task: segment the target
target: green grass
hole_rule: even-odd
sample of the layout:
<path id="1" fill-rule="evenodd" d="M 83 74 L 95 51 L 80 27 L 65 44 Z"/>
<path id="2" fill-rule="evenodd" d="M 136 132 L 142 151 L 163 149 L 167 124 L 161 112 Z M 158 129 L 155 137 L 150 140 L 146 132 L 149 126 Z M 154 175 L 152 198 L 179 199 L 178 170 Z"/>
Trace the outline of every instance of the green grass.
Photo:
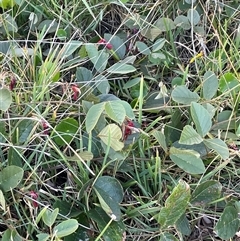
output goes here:
<path id="1" fill-rule="evenodd" d="M 15 7 L 2 10 L 1 40 L 0 45 L 1 59 L 0 81 L 2 88 L 0 94 L 0 226 L 1 240 L 117 240 L 236 240 L 236 233 L 239 229 L 239 170 L 239 76 L 239 26 L 240 12 L 237 1 L 210 2 L 200 1 L 189 5 L 184 1 L 66 1 L 25 1 L 16 1 Z M 187 17 L 194 8 L 200 19 L 193 26 Z M 181 14 L 185 25 L 181 25 L 176 19 Z M 97 43 L 104 38 L 111 46 Z"/>

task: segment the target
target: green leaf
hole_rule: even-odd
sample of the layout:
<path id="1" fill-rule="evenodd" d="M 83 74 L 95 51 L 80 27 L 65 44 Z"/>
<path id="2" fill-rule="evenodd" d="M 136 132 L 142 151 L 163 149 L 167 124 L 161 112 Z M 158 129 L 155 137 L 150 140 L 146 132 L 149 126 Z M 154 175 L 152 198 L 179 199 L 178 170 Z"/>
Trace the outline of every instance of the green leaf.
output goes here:
<path id="1" fill-rule="evenodd" d="M 215 227 L 215 230 L 218 236 L 223 240 L 228 240 L 234 236 L 235 234 L 239 229 L 239 224 L 238 213 L 236 209 L 232 206 L 227 206 L 224 210 L 222 214 Z"/>
<path id="2" fill-rule="evenodd" d="M 70 143 L 77 132 L 79 127 L 79 125 L 77 121 L 73 118 L 68 118 L 61 120 L 61 121 L 54 129 L 52 133 L 53 138 L 56 143 L 61 146 Z"/>
<path id="3" fill-rule="evenodd" d="M 89 133 L 93 130 L 97 123 L 104 110 L 105 106 L 106 103 L 104 102 L 100 103 L 99 103 L 92 106 L 87 113 L 86 118 L 86 131 Z"/>
<path id="4" fill-rule="evenodd" d="M 0 110 L 5 111 L 7 111 L 10 106 L 12 102 L 12 98 L 11 94 L 9 90 L 5 88 L 1 88 L 3 89 L 0 89 Z"/>
<path id="5" fill-rule="evenodd" d="M 125 119 L 126 116 L 125 109 L 121 103 L 122 102 L 116 101 L 107 101 L 105 105 L 105 111 L 108 116 L 113 120 L 119 124 L 121 125 Z"/>
<path id="6" fill-rule="evenodd" d="M 78 206 L 73 204 L 71 201 L 72 200 L 68 200 L 56 199 L 52 207 L 55 209 L 59 209 L 59 214 L 65 216 L 69 217 L 67 218 L 75 217 L 81 214 L 82 212 L 82 211 Z M 89 186 L 90 185 L 86 185 L 88 183 L 85 183 L 85 188 L 83 187 L 82 187 L 85 191 Z M 80 197 L 80 192 L 78 197 L 79 199 Z"/>
<path id="7" fill-rule="evenodd" d="M 235 94 L 239 92 L 240 88 L 238 79 L 235 77 L 233 73 L 229 72 L 225 73 L 225 74 L 221 76 L 219 83 L 219 88 L 222 93 L 228 92 L 228 90 L 232 90 L 231 92 Z"/>
<path id="8" fill-rule="evenodd" d="M 61 223 L 54 227 L 53 232 L 56 236 L 58 238 L 64 237 L 69 235 L 76 231 L 78 227 L 78 221 L 74 219 L 69 219 L 67 220 L 61 222 Z"/>
<path id="9" fill-rule="evenodd" d="M 59 209 L 57 208 L 52 211 L 48 210 L 48 209 L 43 213 L 42 218 L 43 222 L 49 227 L 51 227 L 54 223 L 55 222 L 59 212 Z"/>
<path id="10" fill-rule="evenodd" d="M 189 20 L 192 25 L 197 25 L 200 21 L 200 16 L 198 12 L 196 11 L 198 10 L 193 9 L 189 9 L 187 13 L 187 16 Z"/>
<path id="11" fill-rule="evenodd" d="M 124 145 L 124 143 L 119 140 L 122 138 L 122 132 L 120 128 L 115 124 L 108 124 L 98 135 L 98 137 L 108 146 L 112 147 L 115 151 L 119 151 L 123 149 Z"/>
<path id="12" fill-rule="evenodd" d="M 183 235 L 189 236 L 190 235 L 192 230 L 191 230 L 188 219 L 187 218 L 185 214 L 183 214 L 177 221 L 175 225 L 176 225 L 176 229 Z"/>
<path id="13" fill-rule="evenodd" d="M 61 58 L 65 59 L 66 58 L 70 56 L 72 54 L 81 46 L 82 46 L 82 42 L 80 41 L 75 40 L 71 40 L 66 43 L 64 43 L 63 47 L 60 52 L 59 55 L 60 53 Z"/>
<path id="14" fill-rule="evenodd" d="M 3 13 L 2 15 L 2 19 L 3 23 L 2 23 L 4 26 L 4 30 L 7 32 L 13 32 L 17 33 L 18 31 L 18 26 L 15 20 L 12 16 L 7 13 Z"/>
<path id="15" fill-rule="evenodd" d="M 9 240 L 14 241 L 22 241 L 23 239 L 24 238 L 20 237 L 16 230 L 8 229 L 6 230 L 5 230 L 2 236 L 2 237 L 1 241 L 11 241 Z"/>
<path id="16" fill-rule="evenodd" d="M 100 75 L 97 75 L 95 79 L 96 81 L 96 85 L 97 89 L 102 93 L 100 94 L 108 94 L 110 90 L 110 85 L 108 80 L 107 79 L 104 75 L 98 74 Z"/>
<path id="17" fill-rule="evenodd" d="M 145 37 L 148 39 L 151 39 L 149 40 L 154 41 L 162 32 L 159 28 L 155 27 L 153 28 L 146 28 L 142 29 L 140 33 Z"/>
<path id="18" fill-rule="evenodd" d="M 185 86 L 176 86 L 176 87 L 172 92 L 172 99 L 178 103 L 185 104 L 191 104 L 191 102 L 195 101 L 195 102 L 199 100 L 200 98 L 198 94 L 194 92 L 192 92 Z"/>
<path id="19" fill-rule="evenodd" d="M 98 57 L 98 49 L 96 44 L 90 44 L 92 43 L 85 45 L 86 50 L 89 58 L 91 62 L 95 65 L 96 61 L 97 63 Z"/>
<path id="20" fill-rule="evenodd" d="M 92 220 L 96 223 L 100 231 L 102 231 L 104 230 L 103 236 L 103 240 L 108 241 L 118 241 L 123 240 L 125 229 L 124 225 L 121 221 L 115 222 L 111 222 L 110 226 L 109 224 L 110 218 L 106 214 L 100 207 L 96 207 L 95 209 L 91 209 L 88 214 Z M 108 227 L 107 229 L 105 228 Z"/>
<path id="21" fill-rule="evenodd" d="M 183 15 L 181 15 L 177 16 L 174 20 L 174 24 L 175 22 L 176 26 L 179 26 L 185 30 L 189 30 L 191 27 L 191 25 L 189 21 L 188 17 L 187 17 Z"/>
<path id="22" fill-rule="evenodd" d="M 128 81 L 124 84 L 123 89 L 131 88 L 132 87 L 140 83 L 141 79 L 141 77 L 137 77 L 137 78 L 132 79 Z"/>
<path id="23" fill-rule="evenodd" d="M 13 189 L 18 186 L 18 185 L 21 181 L 23 177 L 24 171 L 23 169 L 17 166 L 9 166 L 5 168 L 0 172 L 0 189 L 4 192 L 11 191 L 9 190 Z"/>
<path id="24" fill-rule="evenodd" d="M 119 204 L 110 197 L 109 196 L 105 191 L 101 189 L 102 190 L 96 190 L 95 188 L 95 191 L 98 197 L 100 204 L 102 208 L 106 213 L 109 217 L 115 221 L 117 221 L 121 220 L 121 212 Z"/>
<path id="25" fill-rule="evenodd" d="M 218 89 L 218 80 L 215 74 L 211 71 L 208 71 L 204 74 L 203 79 L 203 98 L 205 98 L 207 100 L 211 100 L 211 99 L 216 93 Z"/>
<path id="26" fill-rule="evenodd" d="M 191 174 L 201 174 L 205 172 L 205 168 L 203 163 L 198 152 L 192 150 L 182 149 L 178 149 L 174 147 L 171 147 L 170 150 L 170 157 L 173 162 L 186 172 L 190 173 Z"/>
<path id="27" fill-rule="evenodd" d="M 211 117 L 207 110 L 201 105 L 197 103 L 193 102 L 192 104 L 191 102 L 191 107 L 190 109 L 192 118 L 196 126 L 197 132 L 203 137 L 210 131 L 212 124 Z"/>
<path id="28" fill-rule="evenodd" d="M 168 149 L 168 147 L 167 149 L 166 138 L 165 136 L 162 132 L 155 130 L 150 134 L 154 136 L 157 141 L 163 149 L 166 153 Z"/>
<path id="29" fill-rule="evenodd" d="M 179 144 L 183 144 L 188 145 L 198 144 L 202 142 L 203 140 L 199 134 L 194 130 L 192 126 L 188 125 L 186 125 L 183 129 L 179 142 Z"/>
<path id="30" fill-rule="evenodd" d="M 139 41 L 137 41 L 136 44 L 136 46 L 139 52 L 144 55 L 148 55 L 152 52 L 151 51 L 147 45 L 143 42 Z"/>
<path id="31" fill-rule="evenodd" d="M 25 143 L 30 139 L 31 135 L 32 131 L 33 133 L 34 122 L 33 120 L 29 120 L 23 119 L 24 120 L 20 120 L 16 126 L 16 129 L 14 131 L 13 142 L 17 144 L 21 144 Z"/>
<path id="32" fill-rule="evenodd" d="M 162 31 L 168 31 L 176 28 L 176 26 L 173 21 L 172 19 L 168 18 L 159 18 L 155 23 L 154 25 Z"/>
<path id="33" fill-rule="evenodd" d="M 123 189 L 120 183 L 116 178 L 109 176 L 102 176 L 98 178 L 94 184 L 94 188 L 97 190 L 101 189 L 107 193 L 111 199 L 118 203 L 121 203 L 123 199 Z"/>
<path id="34" fill-rule="evenodd" d="M 166 41 L 166 39 L 164 38 L 160 38 L 159 40 L 158 38 L 152 46 L 152 50 L 153 52 L 157 52 L 158 50 L 162 49 Z"/>
<path id="35" fill-rule="evenodd" d="M 189 145 L 181 144 L 180 145 L 179 141 L 177 141 L 173 143 L 172 146 L 176 148 L 181 149 L 193 150 L 199 153 L 201 158 L 204 157 L 206 157 L 209 151 L 209 149 L 205 146 L 206 145 L 202 142 L 198 144 Z"/>
<path id="36" fill-rule="evenodd" d="M 208 139 L 204 140 L 204 144 L 209 148 L 214 150 L 215 151 L 224 159 L 228 159 L 230 154 L 229 155 L 229 151 L 228 147 L 225 142 L 220 139 L 216 138 L 217 139 Z"/>
<path id="37" fill-rule="evenodd" d="M 124 43 L 123 39 L 122 39 L 116 35 L 106 34 L 104 34 L 104 38 L 106 41 L 111 43 L 112 44 L 113 50 L 117 55 L 120 59 L 123 59 L 126 53 L 126 47 Z"/>
<path id="38" fill-rule="evenodd" d="M 58 29 L 56 35 L 57 33 L 57 37 L 61 40 L 65 40 L 66 39 L 68 35 L 66 30 L 62 29 Z M 30 16 L 31 19 L 28 20 L 34 21 L 34 17 L 37 18 L 37 17 L 36 13 L 33 17 L 31 17 L 31 13 Z M 37 20 L 36 18 L 35 25 L 37 21 Z M 34 14 L 33 12 L 32 14 Z"/>
<path id="39" fill-rule="evenodd" d="M 93 77 L 92 72 L 86 68 L 84 67 L 78 67 L 76 73 L 76 77 L 78 82 L 87 81 L 91 81 Z"/>
<path id="40" fill-rule="evenodd" d="M 189 202 L 190 198 L 190 189 L 189 185 L 185 182 L 181 180 L 180 180 L 178 185 L 174 188 L 171 194 L 167 199 L 165 203 L 165 207 L 163 207 L 160 211 L 158 218 L 158 222 L 160 223 L 162 227 L 160 228 L 165 228 L 169 226 L 173 226 L 182 215 L 184 214 Z"/>
<path id="41" fill-rule="evenodd" d="M 50 235 L 46 233 L 40 233 L 35 236 L 38 238 L 38 241 L 48 241 L 50 237 Z"/>
<path id="42" fill-rule="evenodd" d="M 59 26 L 58 27 L 58 22 L 55 20 L 44 20 L 38 25 L 37 29 L 41 31 L 44 30 L 45 30 L 45 34 L 48 33 L 55 33 Z"/>
<path id="43" fill-rule="evenodd" d="M 210 181 L 207 181 L 198 185 L 192 194 L 191 203 L 194 205 L 201 204 L 199 205 L 207 204 L 216 200 L 220 197 L 222 188 L 222 186 L 218 181 L 212 180 L 208 180 Z"/>
<path id="44" fill-rule="evenodd" d="M 133 72 L 137 71 L 136 70 L 136 68 L 131 65 L 122 63 L 115 63 L 115 64 L 111 66 L 111 67 L 106 70 L 106 71 L 110 73 L 121 74 L 125 74 Z"/>
<path id="45" fill-rule="evenodd" d="M 102 73 L 106 68 L 108 61 L 109 57 L 109 53 L 106 53 L 105 50 L 101 50 L 103 51 L 100 51 L 97 59 L 94 64 L 94 68 L 100 73 Z"/>
<path id="46" fill-rule="evenodd" d="M 135 119 L 135 115 L 131 106 L 127 101 L 120 100 L 116 100 L 120 102 L 125 109 L 126 116 L 130 119 Z"/>
<path id="47" fill-rule="evenodd" d="M 172 234 L 167 232 L 163 232 L 160 237 L 160 241 L 178 241 L 178 239 Z"/>

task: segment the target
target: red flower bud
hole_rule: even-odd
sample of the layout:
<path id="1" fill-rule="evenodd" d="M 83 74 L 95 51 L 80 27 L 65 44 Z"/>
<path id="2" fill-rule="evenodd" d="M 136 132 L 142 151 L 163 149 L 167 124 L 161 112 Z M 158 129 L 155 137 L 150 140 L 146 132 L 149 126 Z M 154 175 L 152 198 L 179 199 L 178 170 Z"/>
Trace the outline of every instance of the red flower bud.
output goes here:
<path id="1" fill-rule="evenodd" d="M 14 77 L 13 76 L 9 85 L 9 89 L 12 91 L 16 85 L 16 78 Z"/>
<path id="2" fill-rule="evenodd" d="M 44 131 L 43 133 L 46 135 L 49 135 L 49 126 L 47 122 L 43 120 L 42 122 L 42 126 Z"/>
<path id="3" fill-rule="evenodd" d="M 38 198 L 38 194 L 34 191 L 30 191 L 30 197 L 35 200 L 39 199 Z M 38 207 L 38 203 L 36 201 L 32 201 L 33 206 L 36 208 Z"/>
<path id="4" fill-rule="evenodd" d="M 113 48 L 112 44 L 108 42 L 104 39 L 101 39 L 96 43 L 105 45 L 106 48 L 110 50 Z"/>
<path id="5" fill-rule="evenodd" d="M 76 101 L 78 99 L 80 91 L 79 87 L 75 84 L 73 84 L 72 83 L 71 88 L 73 92 L 73 100 Z"/>

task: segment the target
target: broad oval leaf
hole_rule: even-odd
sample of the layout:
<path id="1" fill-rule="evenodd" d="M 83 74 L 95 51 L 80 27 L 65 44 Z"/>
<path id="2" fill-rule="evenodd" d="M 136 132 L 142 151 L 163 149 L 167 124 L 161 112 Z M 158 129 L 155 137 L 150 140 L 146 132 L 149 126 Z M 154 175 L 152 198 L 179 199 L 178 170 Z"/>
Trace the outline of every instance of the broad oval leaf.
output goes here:
<path id="1" fill-rule="evenodd" d="M 115 221 L 119 221 L 121 218 L 121 212 L 120 208 L 119 203 L 118 203 L 109 196 L 108 193 L 101 189 L 94 189 L 97 195 L 102 208 L 106 213 L 109 217 Z"/>
<path id="2" fill-rule="evenodd" d="M 47 31 L 44 33 L 52 33 L 56 32 L 56 31 L 59 27 L 58 23 L 55 19 L 53 20 L 44 20 L 38 25 L 37 29 L 41 31 L 43 30 Z"/>
<path id="3" fill-rule="evenodd" d="M 177 230 L 183 235 L 189 236 L 190 235 L 192 231 L 190 226 L 189 221 L 187 218 L 185 212 L 177 221 L 175 225 Z"/>
<path id="4" fill-rule="evenodd" d="M 85 45 L 85 48 L 87 52 L 89 58 L 91 62 L 95 65 L 96 61 L 97 63 L 98 57 L 98 49 L 96 44 L 94 44 L 90 43 L 90 44 Z"/>
<path id="5" fill-rule="evenodd" d="M 204 140 L 204 144 L 209 148 L 214 150 L 215 151 L 224 159 L 228 159 L 230 154 L 229 155 L 229 151 L 228 147 L 225 142 L 220 139 L 216 138 L 217 139 L 208 139 Z"/>
<path id="6" fill-rule="evenodd" d="M 109 124 L 99 133 L 98 137 L 108 146 L 112 147 L 115 151 L 119 151 L 123 149 L 124 145 L 125 144 L 121 141 L 120 141 L 122 137 L 122 132 L 120 128 L 115 124 Z"/>
<path id="7" fill-rule="evenodd" d="M 238 213 L 236 209 L 232 206 L 227 206 L 224 210 L 221 216 L 216 225 L 215 230 L 218 236 L 223 240 L 228 240 L 234 236 L 235 234 L 239 229 L 239 224 Z"/>
<path id="8" fill-rule="evenodd" d="M 207 100 L 211 100 L 211 99 L 216 93 L 218 89 L 218 80 L 216 75 L 212 71 L 208 71 L 204 74 L 203 79 L 203 98 L 205 98 Z"/>
<path id="9" fill-rule="evenodd" d="M 192 25 L 196 25 L 198 24 L 200 20 L 200 16 L 198 12 L 196 11 L 198 10 L 193 9 L 189 9 L 187 13 L 187 16 L 189 20 Z"/>
<path id="10" fill-rule="evenodd" d="M 166 39 L 164 38 L 160 38 L 159 40 L 158 38 L 152 46 L 152 51 L 155 52 L 161 49 L 162 49 L 162 48 L 164 45 L 166 41 Z"/>
<path id="11" fill-rule="evenodd" d="M 66 58 L 72 54 L 81 46 L 82 46 L 82 42 L 77 40 L 71 40 L 66 43 L 64 43 L 63 47 L 60 52 L 59 55 L 62 56 L 60 57 L 64 59 Z"/>
<path id="12" fill-rule="evenodd" d="M 126 116 L 131 119 L 135 119 L 135 115 L 131 106 L 127 101 L 122 100 L 118 100 L 116 101 L 120 102 L 125 109 Z"/>
<path id="13" fill-rule="evenodd" d="M 172 234 L 167 232 L 163 232 L 160 237 L 160 240 L 158 241 L 178 241 L 178 239 Z"/>
<path id="14" fill-rule="evenodd" d="M 18 26 L 14 18 L 9 14 L 6 13 L 6 12 L 2 14 L 2 19 L 3 23 L 2 24 L 4 27 L 4 33 L 5 31 L 9 33 L 9 32 L 13 32 L 17 33 L 18 31 Z M 3 2 L 2 0 L 1 2 Z"/>
<path id="15" fill-rule="evenodd" d="M 61 222 L 61 223 L 54 227 L 53 232 L 56 236 L 57 237 L 59 238 L 67 236 L 71 234 L 77 230 L 78 226 L 78 221 L 74 219 L 70 219 L 66 220 Z"/>
<path id="16" fill-rule="evenodd" d="M 183 128 L 179 142 L 179 144 L 183 144 L 188 145 L 198 144 L 202 142 L 203 140 L 199 134 L 194 130 L 192 126 L 188 125 L 187 125 Z"/>
<path id="17" fill-rule="evenodd" d="M 106 71 L 110 73 L 121 74 L 125 74 L 133 72 L 137 71 L 136 70 L 136 68 L 131 65 L 123 63 L 119 62 L 121 63 L 117 63 L 113 65 L 109 68 Z"/>
<path id="18" fill-rule="evenodd" d="M 219 182 L 214 180 L 210 180 L 200 184 L 200 185 L 196 187 L 196 188 L 192 194 L 191 203 L 195 205 L 200 204 L 200 205 L 209 203 L 216 200 L 220 197 L 222 188 L 222 186 Z"/>
<path id="19" fill-rule="evenodd" d="M 50 237 L 50 235 L 46 233 L 40 233 L 35 236 L 38 238 L 38 241 L 48 241 Z"/>
<path id="20" fill-rule="evenodd" d="M 104 34 L 104 38 L 106 41 L 111 43 L 114 51 L 120 59 L 123 59 L 126 53 L 126 47 L 123 40 L 119 37 L 115 35 L 108 34 Z"/>
<path id="21" fill-rule="evenodd" d="M 70 143 L 76 133 L 77 133 L 79 126 L 78 122 L 73 118 L 65 118 L 67 119 L 63 119 L 54 129 L 52 133 L 54 141 L 61 146 Z"/>
<path id="22" fill-rule="evenodd" d="M 98 192 L 102 191 L 105 192 L 110 198 L 112 203 L 113 202 L 121 203 L 123 198 L 123 189 L 121 185 L 117 179 L 113 177 L 107 176 L 102 176 L 97 179 L 98 180 L 94 183 L 94 187 Z"/>
<path id="23" fill-rule="evenodd" d="M 172 19 L 168 18 L 159 18 L 155 23 L 154 25 L 162 31 L 168 31 L 176 28 L 176 26 L 173 21 Z"/>
<path id="24" fill-rule="evenodd" d="M 103 239 L 106 241 L 124 241 L 124 233 L 126 229 L 122 221 L 121 220 L 117 222 L 111 222 L 110 226 L 109 224 L 109 220 L 110 222 L 109 216 L 107 216 L 103 209 L 99 207 L 97 207 L 95 208 L 90 210 L 89 213 L 90 218 L 98 225 L 98 227 L 100 230 L 101 231 L 105 230 L 105 232 L 103 232 Z M 108 227 L 107 229 L 106 231 L 106 227 Z"/>
<path id="25" fill-rule="evenodd" d="M 0 89 L 0 110 L 5 111 L 7 111 L 10 106 L 12 102 L 12 98 L 11 94 L 9 90 L 5 88 L 1 88 L 3 89 Z"/>
<path id="26" fill-rule="evenodd" d="M 203 137 L 210 131 L 212 124 L 211 117 L 208 111 L 201 105 L 197 103 L 193 102 L 192 104 L 191 102 L 191 107 L 190 109 L 192 118 L 196 126 L 197 132 Z"/>
<path id="27" fill-rule="evenodd" d="M 158 222 L 161 224 L 162 228 L 170 226 L 173 226 L 177 221 L 184 213 L 188 205 L 191 196 L 190 192 L 190 188 L 188 184 L 184 181 L 180 180 L 178 185 L 174 188 L 171 194 L 167 199 L 165 203 L 165 207 L 162 208 L 159 214 L 158 218 Z"/>
<path id="28" fill-rule="evenodd" d="M 191 25 L 188 18 L 187 17 L 183 15 L 181 15 L 177 16 L 174 20 L 174 23 L 178 26 L 182 27 L 184 30 L 189 30 L 191 27 Z"/>
<path id="29" fill-rule="evenodd" d="M 105 111 L 108 116 L 113 120 L 119 124 L 121 125 L 125 119 L 126 115 L 125 109 L 121 103 L 122 102 L 116 101 L 107 101 L 105 105 Z"/>
<path id="30" fill-rule="evenodd" d="M 24 171 L 23 169 L 17 166 L 9 166 L 5 168 L 0 172 L 0 189 L 4 192 L 10 191 L 12 189 L 18 186 L 18 185 L 21 181 L 23 177 Z"/>
<path id="31" fill-rule="evenodd" d="M 101 102 L 103 103 L 99 103 L 92 106 L 87 113 L 86 118 L 86 131 L 89 133 L 93 130 L 97 123 L 104 110 L 105 104 L 105 102 Z"/>
<path id="32" fill-rule="evenodd" d="M 180 144 L 179 141 L 177 141 L 173 143 L 172 146 L 179 149 L 186 149 L 193 150 L 199 153 L 201 158 L 204 157 L 206 157 L 209 152 L 209 149 L 205 146 L 206 145 L 202 142 L 198 144 L 188 145 L 184 144 Z"/>
<path id="33" fill-rule="evenodd" d="M 131 88 L 132 87 L 140 83 L 141 79 L 141 77 L 137 77 L 128 81 L 124 84 L 123 89 Z"/>
<path id="34" fill-rule="evenodd" d="M 105 76 L 100 74 L 96 76 L 95 81 L 96 79 L 96 84 L 97 88 L 101 93 L 102 94 L 108 94 L 110 90 L 110 86 L 109 82 Z"/>
<path id="35" fill-rule="evenodd" d="M 199 100 L 200 98 L 198 94 L 194 92 L 192 92 L 185 86 L 176 86 L 176 87 L 172 92 L 172 99 L 178 103 L 185 104 L 191 104 L 191 102 L 195 101 L 195 102 Z"/>
<path id="36" fill-rule="evenodd" d="M 51 211 L 47 209 L 46 210 L 43 214 L 42 217 L 43 222 L 49 227 L 53 227 L 52 226 L 56 220 L 57 217 L 59 213 L 59 209 L 57 208 L 55 209 L 52 211 Z"/>
<path id="37" fill-rule="evenodd" d="M 151 51 L 147 45 L 143 42 L 139 41 L 136 42 L 136 46 L 138 49 L 138 51 L 144 55 L 148 55 L 152 52 Z"/>
<path id="38" fill-rule="evenodd" d="M 107 65 L 109 56 L 109 53 L 107 53 L 103 50 L 101 51 L 100 51 L 97 59 L 95 63 L 94 64 L 94 68 L 100 73 L 102 73 L 105 69 Z"/>
<path id="39" fill-rule="evenodd" d="M 87 81 L 91 81 L 93 77 L 92 72 L 86 68 L 84 67 L 78 67 L 76 73 L 76 77 L 78 82 Z"/>
<path id="40" fill-rule="evenodd" d="M 237 95 L 240 90 L 240 87 L 238 78 L 234 76 L 234 74 L 230 72 L 228 72 L 221 76 L 219 83 L 219 88 L 221 92 L 225 94 L 226 93 L 227 95 L 231 94 L 235 95 L 236 93 Z"/>
<path id="41" fill-rule="evenodd" d="M 166 153 L 168 149 L 167 147 L 166 140 L 166 136 L 161 132 L 156 130 L 152 130 L 154 131 L 150 134 L 154 136 L 157 141 L 163 149 Z"/>
<path id="42" fill-rule="evenodd" d="M 17 123 L 17 127 L 14 131 L 14 134 L 12 139 L 14 143 L 22 144 L 27 142 L 30 138 L 33 131 L 33 130 L 35 123 L 34 121 L 30 119 L 31 120 L 24 119 L 22 120 L 21 120 Z"/>
<path id="43" fill-rule="evenodd" d="M 201 174 L 205 172 L 205 168 L 203 162 L 200 157 L 200 154 L 197 152 L 192 150 L 182 149 L 178 149 L 174 147 L 171 147 L 170 150 L 170 157 L 173 162 L 186 172 L 190 173 L 191 174 Z"/>

